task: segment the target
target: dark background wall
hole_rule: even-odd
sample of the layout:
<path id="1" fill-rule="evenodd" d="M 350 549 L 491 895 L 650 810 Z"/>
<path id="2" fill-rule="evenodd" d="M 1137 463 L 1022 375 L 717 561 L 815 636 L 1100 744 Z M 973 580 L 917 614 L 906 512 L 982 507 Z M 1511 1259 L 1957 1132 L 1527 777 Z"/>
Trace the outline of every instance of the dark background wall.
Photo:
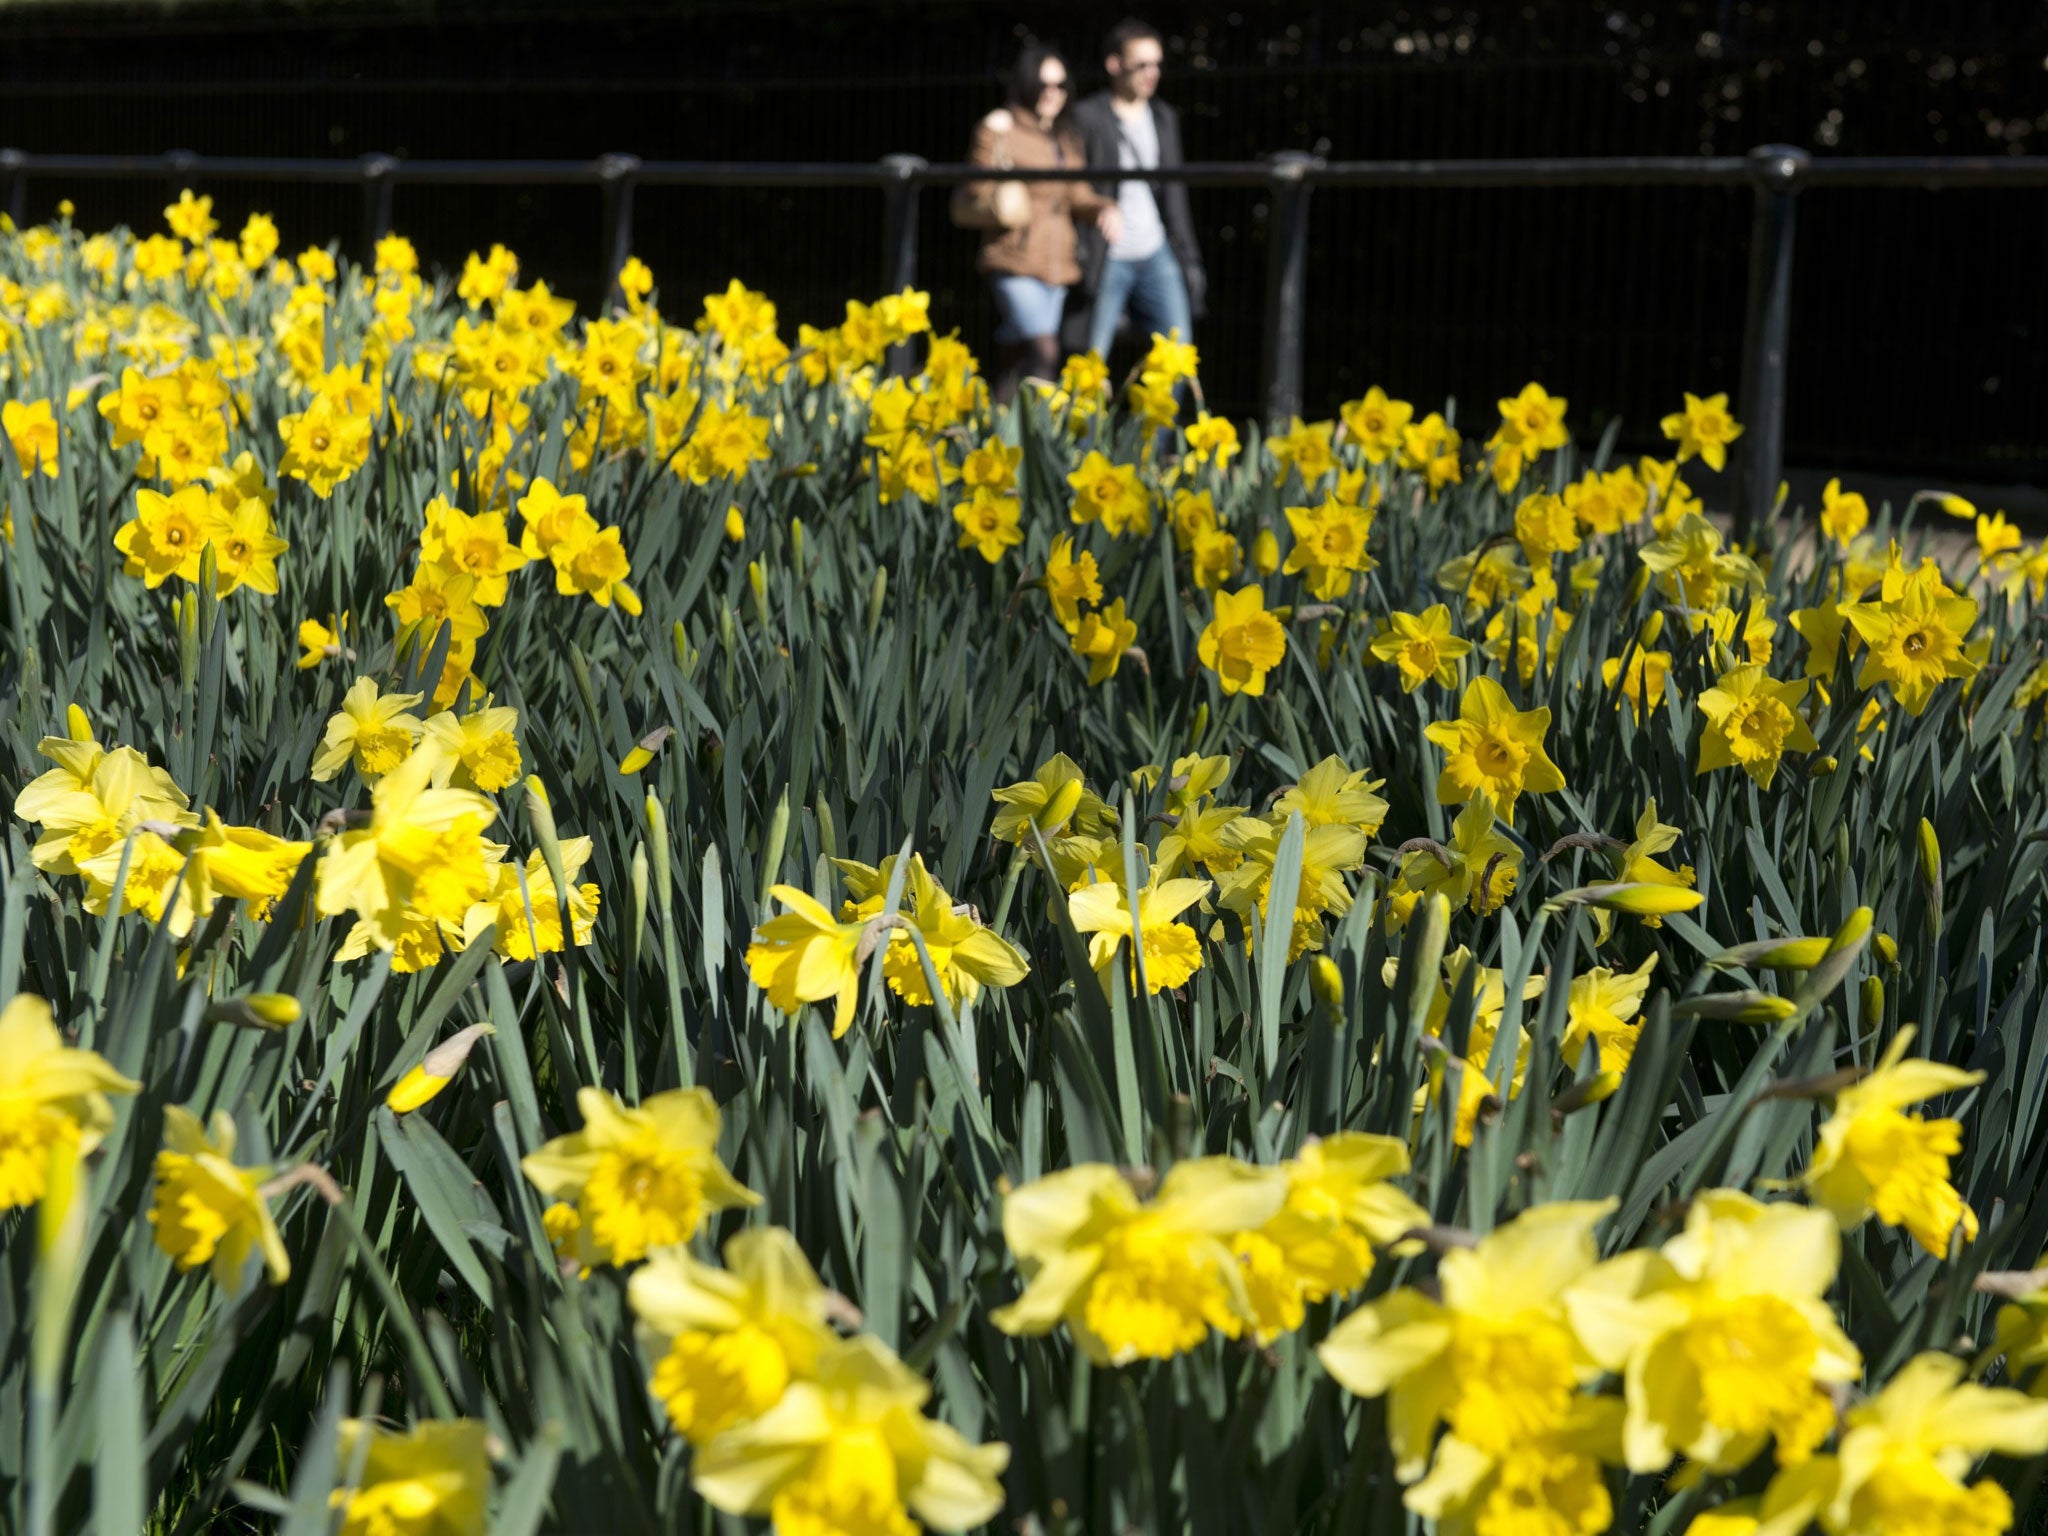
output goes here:
<path id="1" fill-rule="evenodd" d="M 1022 36 L 1068 45 L 1084 84 L 1098 76 L 1092 40 L 1127 7 L 1065 0 L 536 5 L 463 1 L 358 4 L 45 5 L 0 16 L 0 143 L 35 151 L 582 157 L 619 149 L 649 157 L 868 160 L 896 150 L 953 160 Z M 2037 3 L 1651 3 L 1393 5 L 1362 0 L 1158 0 L 1145 13 L 1169 35 L 1165 92 L 1184 112 L 1190 157 L 1233 160 L 1291 147 L 1342 157 L 1741 152 L 1766 141 L 1843 154 L 2048 153 L 2048 5 Z M 1432 404 L 1462 389 L 1468 425 L 1490 424 L 1492 398 L 1540 377 L 1592 428 L 1620 413 L 1627 441 L 1647 444 L 1680 391 L 1735 387 L 1750 205 L 1742 192 L 1662 190 L 1322 192 L 1313 205 L 1307 400 L 1321 414 L 1375 381 Z M 1807 195 L 1801 212 L 1788 451 L 1792 460 L 2011 482 L 2048 479 L 2048 287 L 2042 280 L 2042 192 L 1834 191 Z M 877 281 L 880 209 L 873 193 L 641 191 L 637 243 L 676 313 L 735 273 L 779 299 L 786 322 L 828 320 Z M 442 265 L 495 238 L 586 302 L 600 282 L 599 197 L 593 189 L 399 190 L 394 222 Z M 1220 404 L 1248 410 L 1255 386 L 1266 205 L 1259 193 L 1199 191 L 1195 204 L 1211 263 L 1216 312 L 1201 330 L 1205 377 Z M 966 237 L 945 225 L 942 195 L 926 197 L 922 273 L 939 323 L 983 341 L 990 321 Z M 211 189 L 224 216 L 270 208 L 291 242 L 355 237 L 360 204 L 349 189 L 233 185 Z M 156 222 L 161 184 L 36 184 L 33 217 L 72 195 L 84 224 Z"/>

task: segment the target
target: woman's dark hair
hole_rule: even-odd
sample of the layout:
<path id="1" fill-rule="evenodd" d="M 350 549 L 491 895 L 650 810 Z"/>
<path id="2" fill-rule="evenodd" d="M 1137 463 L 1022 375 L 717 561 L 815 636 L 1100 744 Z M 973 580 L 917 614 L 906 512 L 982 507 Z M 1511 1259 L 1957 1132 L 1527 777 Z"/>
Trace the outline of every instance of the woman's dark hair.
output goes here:
<path id="1" fill-rule="evenodd" d="M 1023 48 L 1009 72 L 1006 90 L 1008 105 L 1034 111 L 1040 94 L 1042 69 L 1047 61 L 1057 61 L 1067 70 L 1071 80 L 1071 70 L 1061 50 L 1042 44 L 1033 43 Z"/>

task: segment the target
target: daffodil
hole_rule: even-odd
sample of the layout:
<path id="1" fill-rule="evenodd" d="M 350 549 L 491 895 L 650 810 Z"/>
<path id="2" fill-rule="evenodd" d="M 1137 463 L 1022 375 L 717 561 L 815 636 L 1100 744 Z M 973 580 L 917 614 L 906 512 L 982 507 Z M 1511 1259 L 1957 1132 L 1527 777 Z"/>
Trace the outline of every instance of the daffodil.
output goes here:
<path id="1" fill-rule="evenodd" d="M 216 1283 L 231 1294 L 238 1292 L 249 1255 L 259 1250 L 272 1283 L 281 1284 L 289 1277 L 290 1262 L 262 1188 L 273 1171 L 267 1167 L 244 1167 L 234 1162 L 237 1140 L 235 1121 L 225 1110 L 215 1110 L 209 1128 L 180 1106 L 164 1108 L 164 1148 L 155 1158 L 153 1202 L 148 1217 L 157 1244 L 183 1271 L 207 1264 Z"/>
<path id="2" fill-rule="evenodd" d="M 1517 711 L 1498 681 L 1480 676 L 1465 689 L 1457 721 L 1432 723 L 1424 729 L 1426 737 L 1446 752 L 1446 763 L 1435 790 L 1440 804 L 1462 804 L 1481 790 L 1493 796 L 1503 817 L 1511 817 L 1516 798 L 1525 791 L 1534 795 L 1563 789 L 1565 777 L 1545 752 L 1544 739 L 1552 719 L 1549 708 Z"/>
<path id="3" fill-rule="evenodd" d="M 81 874 L 85 864 L 119 845 L 146 822 L 188 827 L 197 823 L 186 796 L 165 770 L 152 766 L 140 751 L 120 745 L 108 750 L 93 738 L 88 727 L 83 737 L 43 737 L 37 751 L 59 765 L 26 784 L 15 799 L 15 815 L 40 827 L 30 858 L 37 868 L 51 875 Z"/>
<path id="4" fill-rule="evenodd" d="M 25 480 L 39 469 L 48 477 L 54 478 L 58 473 L 59 431 L 50 400 L 42 399 L 31 402 L 9 399 L 0 408 L 0 431 L 8 440 Z"/>
<path id="5" fill-rule="evenodd" d="M 1263 1228 L 1287 1202 L 1287 1177 L 1276 1168 L 1256 1168 L 1226 1157 L 1207 1157 L 1174 1164 L 1149 1202 L 1142 1199 L 1122 1172 L 1104 1165 L 1082 1165 L 1051 1174 L 1012 1191 L 1003 1200 L 1003 1233 L 1026 1284 L 1018 1300 L 990 1314 L 997 1328 L 1014 1335 L 1044 1334 L 1064 1320 L 1083 1351 L 1097 1363 L 1121 1365 L 1140 1359 L 1165 1359 L 1196 1347 L 1213 1327 L 1233 1336 L 1256 1324 L 1240 1262 L 1230 1246 L 1234 1234 Z"/>
<path id="6" fill-rule="evenodd" d="M 1277 618 L 1265 611 L 1263 591 L 1257 586 L 1248 586 L 1236 593 L 1216 592 L 1214 600 L 1214 616 L 1198 640 L 1198 655 L 1202 665 L 1215 673 L 1224 695 L 1243 693 L 1256 697 L 1264 694 L 1267 674 L 1284 659 L 1287 644 L 1285 632 Z"/>
<path id="7" fill-rule="evenodd" d="M 495 861 L 489 864 L 491 883 L 484 896 L 466 910 L 460 928 L 463 946 L 476 942 L 487 930 L 494 930 L 494 947 L 500 955 L 513 960 L 531 960 L 538 954 L 562 952 L 565 937 L 558 894 L 543 853 L 534 849 L 523 866 Z M 570 928 L 576 947 L 590 944 L 602 899 L 599 886 L 578 879 L 593 853 L 590 837 L 562 838 L 558 844 L 570 914 Z"/>
<path id="8" fill-rule="evenodd" d="M 833 1036 L 843 1036 L 851 1024 L 858 993 L 866 922 L 841 923 L 809 894 L 796 887 L 777 884 L 769 891 L 787 910 L 761 923 L 744 955 L 751 977 L 778 1009 L 794 1018 L 804 1003 L 834 1000 Z"/>
<path id="9" fill-rule="evenodd" d="M 1670 651 L 1635 648 L 1629 652 L 1627 672 L 1624 676 L 1621 657 L 1612 657 L 1602 661 L 1601 676 L 1603 685 L 1610 689 L 1619 688 L 1620 693 L 1630 704 L 1634 718 L 1640 722 L 1647 710 L 1653 710 L 1663 701 L 1673 657 Z"/>
<path id="10" fill-rule="evenodd" d="M 1769 788 L 1786 751 L 1817 752 L 1818 743 L 1797 707 L 1807 691 L 1807 681 L 1776 681 L 1758 664 L 1743 664 L 1724 672 L 1713 687 L 1699 694 L 1698 705 L 1707 722 L 1701 742 L 1698 772 L 1702 774 L 1728 766 L 1740 766 L 1761 788 Z"/>
<path id="11" fill-rule="evenodd" d="M 36 1203 L 46 1191 L 53 1149 L 64 1148 L 76 1159 L 95 1151 L 115 1123 L 108 1094 L 136 1094 L 142 1085 L 120 1073 L 94 1052 L 66 1046 L 55 1026 L 49 1004 L 39 997 L 18 993 L 0 1011 L 0 1212 Z"/>
<path id="12" fill-rule="evenodd" d="M 1371 651 L 1381 661 L 1397 665 L 1403 691 L 1411 693 L 1423 683 L 1432 680 L 1445 688 L 1457 686 L 1460 660 L 1471 650 L 1471 642 L 1453 633 L 1448 606 L 1436 603 L 1418 615 L 1397 611 L 1388 616 L 1388 627 L 1372 640 Z"/>
<path id="13" fill-rule="evenodd" d="M 521 1160 L 522 1171 L 542 1194 L 565 1209 L 555 1219 L 559 1247 L 585 1264 L 628 1265 L 656 1249 L 690 1241 L 716 1210 L 757 1205 L 761 1198 L 735 1179 L 715 1152 L 723 1120 L 709 1092 L 701 1087 L 659 1093 L 633 1108 L 601 1089 L 585 1087 L 576 1094 L 583 1129 L 554 1139 Z"/>
<path id="14" fill-rule="evenodd" d="M 351 762 L 367 784 L 398 768 L 410 756 L 424 729 L 422 720 L 406 711 L 422 701 L 420 694 L 382 693 L 373 677 L 359 676 L 347 691 L 340 711 L 330 718 L 321 745 L 308 772 L 316 781 L 332 780 Z"/>
<path id="15" fill-rule="evenodd" d="M 975 487 L 969 497 L 954 506 L 952 515 L 959 528 L 957 547 L 974 549 L 989 565 L 997 564 L 1006 549 L 1023 544 L 1024 536 L 1020 526 L 1021 505 L 1016 496 L 984 485 Z"/>
<path id="16" fill-rule="evenodd" d="M 350 911 L 372 927 L 378 947 L 392 947 L 410 918 L 461 931 L 470 907 L 483 899 L 493 883 L 482 834 L 497 814 L 491 802 L 473 791 L 430 787 L 431 760 L 414 756 L 383 777 L 372 791 L 372 809 L 366 824 L 348 828 L 331 841 L 319 867 L 315 905 L 324 916 Z"/>
<path id="17" fill-rule="evenodd" d="M 1531 566 L 1545 568 L 1555 556 L 1572 554 L 1578 549 L 1581 539 L 1576 516 L 1560 496 L 1545 491 L 1524 498 L 1518 505 L 1514 519 L 1515 536 Z"/>
<path id="18" fill-rule="evenodd" d="M 1093 836 L 1116 824 L 1116 814 L 1087 786 L 1083 770 L 1063 751 L 1044 762 L 1030 779 L 995 789 L 991 798 L 1003 808 L 996 813 L 990 832 L 997 840 L 1030 846 L 1033 826 L 1047 838 L 1071 822 L 1075 831 Z"/>
<path id="19" fill-rule="evenodd" d="M 426 1420 L 401 1433 L 367 1421 L 343 1420 L 336 1461 L 343 1470 L 361 1464 L 360 1478 L 333 1493 L 332 1502 L 341 1512 L 340 1536 L 485 1536 L 491 1483 L 485 1424 L 472 1419 Z"/>
<path id="20" fill-rule="evenodd" d="M 1727 446 L 1740 436 L 1743 429 L 1731 416 L 1725 391 L 1704 398 L 1685 392 L 1683 411 L 1664 417 L 1660 424 L 1663 435 L 1677 444 L 1675 459 L 1681 464 L 1697 456 L 1717 473 L 1725 468 Z"/>
<path id="21" fill-rule="evenodd" d="M 1688 512 L 1655 541 L 1642 547 L 1640 558 L 1667 596 L 1693 609 L 1707 610 L 1723 604 L 1732 589 L 1762 588 L 1763 574 L 1746 555 L 1724 550 L 1722 533 L 1701 514 Z"/>
<path id="22" fill-rule="evenodd" d="M 1856 682 L 1862 689 L 1885 683 L 1908 714 L 1920 715 L 1943 680 L 1973 677 L 1980 668 L 1966 653 L 1966 639 L 1979 613 L 1976 602 L 1968 597 L 1935 595 L 1919 584 L 1906 584 L 1896 599 L 1843 605 L 1842 612 L 1867 647 Z"/>
<path id="23" fill-rule="evenodd" d="M 1273 818 L 1284 823 L 1286 817 L 1299 811 L 1307 827 L 1349 826 L 1370 838 L 1378 834 L 1388 812 L 1387 802 L 1376 793 L 1385 780 L 1371 779 L 1367 770 L 1353 770 L 1340 758 L 1332 754 L 1314 765 L 1276 799 L 1273 806 Z"/>
<path id="24" fill-rule="evenodd" d="M 1287 430 L 1275 432 L 1267 438 L 1266 445 L 1280 470 L 1279 478 L 1283 483 L 1290 469 L 1297 474 L 1304 488 L 1312 488 L 1338 466 L 1332 446 L 1336 425 L 1333 421 L 1306 423 L 1296 415 Z"/>
<path id="25" fill-rule="evenodd" d="M 1823 488 L 1822 505 L 1819 521 L 1822 532 L 1842 549 L 1847 549 L 1869 523 L 1868 503 L 1862 493 L 1842 491 L 1839 478 L 1831 478 Z"/>
<path id="26" fill-rule="evenodd" d="M 436 787 L 455 787 L 493 793 L 517 782 L 522 772 L 522 759 L 514 733 L 519 723 L 516 709 L 486 706 L 474 709 L 459 717 L 447 711 L 430 716 L 416 732 L 420 751 L 433 753 L 436 759 L 432 777 Z M 359 753 L 363 747 L 360 726 L 352 747 Z M 418 702 L 417 696 L 390 696 L 398 702 Z"/>
<path id="27" fill-rule="evenodd" d="M 1589 1040 L 1596 1047 L 1601 1070 L 1625 1072 L 1632 1058 L 1642 1026 L 1636 1019 L 1658 958 L 1653 952 L 1633 971 L 1620 972 L 1598 966 L 1571 981 L 1566 1028 L 1559 1048 L 1566 1062 L 1576 1068 Z"/>
<path id="28" fill-rule="evenodd" d="M 1439 1424 L 1451 1429 L 1437 1456 L 1462 1456 L 1461 1446 L 1492 1460 L 1504 1460 L 1526 1441 L 1563 1432 L 1571 1425 L 1576 1388 L 1597 1376 L 1601 1368 L 1580 1342 L 1566 1314 L 1565 1294 L 1593 1269 L 1598 1255 L 1592 1230 L 1614 1207 L 1614 1202 L 1563 1202 L 1536 1206 L 1480 1238 L 1473 1246 L 1445 1252 L 1438 1265 L 1436 1297 L 1405 1286 L 1365 1304 L 1335 1327 L 1316 1350 L 1325 1368 L 1345 1388 L 1364 1397 L 1388 1396 L 1387 1423 L 1400 1480 L 1412 1483 L 1427 1467 Z"/>
<path id="29" fill-rule="evenodd" d="M 147 488 L 136 491 L 136 518 L 120 526 L 113 535 L 114 546 L 123 556 L 127 575 L 141 577 L 152 590 L 173 577 L 192 582 L 198 581 L 202 553 L 207 542 L 213 514 L 209 494 L 203 486 L 186 485 L 169 497 Z"/>
<path id="30" fill-rule="evenodd" d="M 437 496 L 427 507 L 421 542 L 421 558 L 466 574 L 476 582 L 472 599 L 481 606 L 501 605 L 509 592 L 509 575 L 527 564 L 532 557 L 509 537 L 503 512 L 466 513 Z"/>
<path id="31" fill-rule="evenodd" d="M 1904 1056 L 1915 1032 L 1910 1026 L 1895 1036 L 1872 1073 L 1837 1094 L 1832 1116 L 1824 1124 L 1802 1181 L 1815 1199 L 1834 1215 L 1845 1232 L 1874 1214 L 1887 1225 L 1904 1227 L 1926 1252 L 1945 1257 L 1959 1231 L 1964 1242 L 1975 1240 L 1978 1218 L 1949 1180 L 1949 1159 L 1961 1150 L 1961 1124 L 1954 1119 L 1930 1119 L 1904 1112 L 1909 1105 L 1980 1083 L 1985 1074 Z"/>
<path id="32" fill-rule="evenodd" d="M 1115 464 L 1099 451 L 1090 450 L 1079 467 L 1065 478 L 1075 494 L 1070 509 L 1070 520 L 1077 525 L 1099 522 L 1112 537 L 1121 537 L 1127 530 L 1144 536 L 1152 530 L 1151 498 L 1139 478 L 1137 465 Z"/>
<path id="33" fill-rule="evenodd" d="M 2013 1525 L 2014 1511 L 2009 1494 L 1990 1477 L 1968 1484 L 1970 1467 L 1988 1452 L 2023 1458 L 2048 1452 L 2048 1405 L 2008 1389 L 1983 1387 L 1963 1380 L 1965 1361 L 1930 1351 L 1909 1359 L 1874 1398 L 1848 1409 L 1836 1453 L 1781 1470 L 1762 1498 L 1762 1514 L 1780 1513 L 1787 1522 L 1776 1529 L 1795 1531 L 1815 1519 L 1829 1536 L 1890 1536 L 1898 1532 L 1998 1536 Z"/>
<path id="34" fill-rule="evenodd" d="M 1374 384 L 1361 399 L 1345 403 L 1339 413 L 1348 438 L 1357 443 L 1366 462 L 1375 465 L 1384 463 L 1401 450 L 1405 433 L 1413 416 L 1411 402 L 1390 398 L 1380 386 Z"/>
<path id="35" fill-rule="evenodd" d="M 1289 959 L 1321 946 L 1324 937 L 1321 919 L 1327 914 L 1341 915 L 1350 910 L 1353 895 L 1344 877 L 1364 864 L 1367 838 L 1361 827 L 1339 823 L 1306 826 L 1289 939 Z M 1263 924 L 1271 924 L 1271 883 L 1286 825 L 1277 807 L 1274 819 L 1240 818 L 1223 831 L 1222 840 L 1239 854 L 1238 862 L 1218 876 L 1221 905 L 1248 920 L 1255 910 Z"/>
<path id="36" fill-rule="evenodd" d="M 1085 551 L 1076 554 L 1071 536 L 1060 534 L 1053 539 L 1041 584 L 1049 597 L 1058 623 L 1070 631 L 1080 624 L 1080 604 L 1100 602 L 1103 592 L 1094 555 Z"/>
<path id="37" fill-rule="evenodd" d="M 921 857 L 914 857 L 906 878 L 901 918 L 916 928 L 950 1004 L 973 1003 L 984 987 L 1007 988 L 1022 981 L 1030 969 L 1022 953 L 978 920 L 971 910 L 963 910 L 927 871 Z M 915 1006 L 933 1002 L 919 952 L 907 933 L 895 932 L 884 960 L 884 973 L 893 992 Z"/>
<path id="38" fill-rule="evenodd" d="M 1485 916 L 1497 910 L 1513 892 L 1520 874 L 1521 849 L 1517 843 L 1497 830 L 1499 819 L 1496 803 L 1491 794 L 1483 790 L 1476 792 L 1454 819 L 1450 844 L 1412 850 L 1402 855 L 1389 895 L 1395 922 L 1404 925 L 1418 899 L 1438 890 L 1454 905 L 1468 903 L 1475 915 Z"/>
<path id="39" fill-rule="evenodd" d="M 1428 1213 L 1389 1181 L 1409 1169 L 1408 1147 L 1397 1138 L 1347 1131 L 1306 1143 L 1296 1157 L 1281 1165 L 1287 1191 L 1283 1206 L 1259 1228 L 1235 1234 L 1231 1243 L 1244 1269 L 1246 1292 L 1255 1320 L 1250 1330 L 1262 1345 L 1301 1326 L 1307 1305 L 1360 1288 L 1373 1271 L 1375 1247 L 1392 1247 L 1410 1231 L 1428 1225 Z"/>
<path id="40" fill-rule="evenodd" d="M 1006 1445 L 973 1446 L 957 1430 L 924 1414 L 931 1388 L 871 1335 L 835 1342 L 820 1353 L 814 1378 L 791 1383 L 774 1407 L 710 1440 L 692 1458 L 693 1488 L 711 1505 L 728 1513 L 764 1516 L 781 1533 L 886 1533 L 890 1536 L 914 1536 L 921 1525 L 951 1532 L 977 1529 L 995 1517 L 1004 1505 L 1000 1477 L 1009 1459 Z"/>
<path id="41" fill-rule="evenodd" d="M 1657 1249 L 1637 1249 L 1610 1260 L 1572 1288 L 1566 1302 L 1574 1327 L 1600 1364 L 1623 1377 L 1627 1408 L 1624 1442 L 1628 1467 L 1637 1472 L 1659 1472 L 1678 1454 L 1713 1472 L 1737 1472 L 1774 1439 L 1780 1463 L 1798 1463 L 1814 1451 L 1834 1427 L 1832 1391 L 1860 1379 L 1863 1362 L 1826 1301 L 1839 1261 L 1839 1236 L 1827 1213 L 1792 1204 L 1764 1204 L 1736 1190 L 1708 1190 L 1689 1203 L 1683 1232 Z"/>
<path id="42" fill-rule="evenodd" d="M 1354 574 L 1372 571 L 1376 565 L 1366 550 L 1373 516 L 1370 511 L 1329 499 L 1315 507 L 1288 507 L 1283 510 L 1293 534 L 1293 543 L 1282 569 L 1284 574 L 1305 573 L 1308 588 L 1320 601 L 1331 601 L 1350 593 Z"/>
<path id="43" fill-rule="evenodd" d="M 1086 613 L 1070 635 L 1070 648 L 1074 654 L 1089 664 L 1087 683 L 1095 686 L 1115 676 L 1126 652 L 1136 640 L 1137 625 L 1126 617 L 1124 600 L 1120 596 L 1107 608 Z"/>
<path id="44" fill-rule="evenodd" d="M 1076 932 L 1090 935 L 1089 962 L 1104 978 L 1120 949 L 1135 936 L 1142 953 L 1145 983 L 1149 994 L 1182 986 L 1202 964 L 1200 942 L 1192 926 L 1177 920 L 1184 909 L 1205 898 L 1212 889 L 1210 882 L 1184 878 L 1161 878 L 1156 871 L 1138 893 L 1138 907 L 1134 919 L 1123 884 L 1111 878 L 1084 887 L 1068 901 L 1069 916 Z M 1135 984 L 1138 961 L 1132 959 L 1130 980 Z"/>
<path id="45" fill-rule="evenodd" d="M 724 1245 L 724 1268 L 700 1262 L 681 1247 L 657 1250 L 630 1278 L 627 1298 L 656 1363 L 648 1386 L 679 1433 L 698 1446 L 776 1406 L 792 1381 L 814 1379 L 819 1359 L 837 1340 L 827 1322 L 829 1297 L 793 1236 L 780 1227 L 739 1232 Z"/>
<path id="46" fill-rule="evenodd" d="M 1544 1536 L 1596 1536 L 1611 1529 L 1614 1511 L 1604 1466 L 1618 1455 L 1622 1414 L 1621 1405 L 1605 1397 L 1572 1398 L 1559 1424 L 1516 1439 L 1507 1449 L 1490 1453 L 1454 1436 L 1445 1438 L 1426 1477 L 1405 1491 L 1404 1505 L 1433 1523 L 1438 1536 L 1494 1536 L 1498 1533 L 1540 1532 Z"/>

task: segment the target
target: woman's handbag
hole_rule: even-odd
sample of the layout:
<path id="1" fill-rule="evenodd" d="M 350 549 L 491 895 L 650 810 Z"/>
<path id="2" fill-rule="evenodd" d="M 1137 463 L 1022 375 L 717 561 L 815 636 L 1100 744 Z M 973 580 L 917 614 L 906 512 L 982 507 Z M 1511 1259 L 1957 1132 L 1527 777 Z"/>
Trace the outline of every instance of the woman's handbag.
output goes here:
<path id="1" fill-rule="evenodd" d="M 954 188 L 950 205 L 950 219 L 959 228 L 981 230 L 1013 230 L 1025 227 L 1031 221 L 1031 196 L 1025 183 L 1011 179 L 993 182 L 966 183 Z M 996 168 L 1004 170 L 1013 168 L 1005 135 L 996 142 Z"/>

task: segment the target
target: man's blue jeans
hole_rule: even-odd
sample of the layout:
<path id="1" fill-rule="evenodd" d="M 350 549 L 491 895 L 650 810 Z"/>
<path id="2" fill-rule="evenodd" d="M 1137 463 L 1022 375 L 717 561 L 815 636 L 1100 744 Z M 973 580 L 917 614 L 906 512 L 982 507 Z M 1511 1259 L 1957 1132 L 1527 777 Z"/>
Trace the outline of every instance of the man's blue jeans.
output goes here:
<path id="1" fill-rule="evenodd" d="M 1181 342 L 1192 341 L 1192 322 L 1185 278 L 1169 244 L 1164 243 L 1148 257 L 1131 261 L 1111 259 L 1105 262 L 1091 317 L 1089 347 L 1107 359 L 1119 322 L 1128 306 L 1131 313 L 1134 331 L 1142 350 L 1153 333 L 1171 335 L 1177 328 Z"/>

